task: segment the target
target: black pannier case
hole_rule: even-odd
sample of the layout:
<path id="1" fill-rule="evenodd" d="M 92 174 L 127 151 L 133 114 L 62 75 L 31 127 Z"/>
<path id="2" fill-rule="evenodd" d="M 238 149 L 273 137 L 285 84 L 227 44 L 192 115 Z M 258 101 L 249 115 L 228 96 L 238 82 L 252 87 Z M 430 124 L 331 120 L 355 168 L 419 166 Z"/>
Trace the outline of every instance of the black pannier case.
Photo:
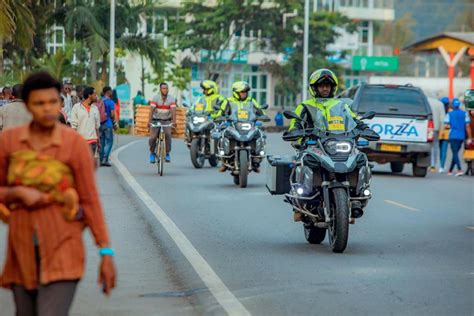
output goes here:
<path id="1" fill-rule="evenodd" d="M 290 177 L 294 162 L 295 156 L 291 155 L 281 156 L 275 155 L 273 156 L 268 156 L 267 158 L 268 164 L 266 172 L 266 186 L 269 191 L 272 195 L 281 195 L 290 192 Z"/>

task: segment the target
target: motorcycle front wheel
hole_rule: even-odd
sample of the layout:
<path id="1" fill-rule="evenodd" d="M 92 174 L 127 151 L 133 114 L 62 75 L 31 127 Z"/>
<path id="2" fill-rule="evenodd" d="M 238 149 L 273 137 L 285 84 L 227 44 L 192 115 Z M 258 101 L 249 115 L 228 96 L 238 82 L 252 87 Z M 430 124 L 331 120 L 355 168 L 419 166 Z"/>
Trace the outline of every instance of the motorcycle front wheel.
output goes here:
<path id="1" fill-rule="evenodd" d="M 209 158 L 209 163 L 212 167 L 216 167 L 218 164 L 219 163 L 218 158 L 216 155 L 211 155 Z"/>
<path id="2" fill-rule="evenodd" d="M 349 224 L 349 200 L 347 195 L 347 191 L 343 188 L 335 188 L 331 190 L 332 195 L 331 204 L 331 210 L 332 220 L 328 228 L 329 232 L 329 241 L 333 252 L 338 253 L 342 253 L 345 249 L 347 245 L 348 240 Z"/>
<path id="3" fill-rule="evenodd" d="M 203 167 L 205 162 L 205 158 L 204 153 L 201 152 L 201 139 L 199 138 L 194 138 L 191 143 L 191 147 L 190 151 L 191 159 L 193 166 L 198 169 Z"/>
<path id="4" fill-rule="evenodd" d="M 247 151 L 243 150 L 242 149 L 239 153 L 240 170 L 239 173 L 239 183 L 241 188 L 243 188 L 247 187 L 248 172 L 248 168 L 249 164 L 248 155 Z"/>

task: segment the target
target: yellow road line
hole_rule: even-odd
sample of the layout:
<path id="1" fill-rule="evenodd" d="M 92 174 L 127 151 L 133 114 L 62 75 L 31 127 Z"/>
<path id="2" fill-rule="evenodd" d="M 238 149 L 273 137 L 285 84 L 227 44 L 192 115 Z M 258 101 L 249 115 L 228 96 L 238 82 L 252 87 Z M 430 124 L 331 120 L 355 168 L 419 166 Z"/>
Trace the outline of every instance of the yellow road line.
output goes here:
<path id="1" fill-rule="evenodd" d="M 408 206 L 407 206 L 403 204 L 390 200 L 384 200 L 385 203 L 391 204 L 411 211 L 416 212 L 420 211 L 421 210 Z"/>

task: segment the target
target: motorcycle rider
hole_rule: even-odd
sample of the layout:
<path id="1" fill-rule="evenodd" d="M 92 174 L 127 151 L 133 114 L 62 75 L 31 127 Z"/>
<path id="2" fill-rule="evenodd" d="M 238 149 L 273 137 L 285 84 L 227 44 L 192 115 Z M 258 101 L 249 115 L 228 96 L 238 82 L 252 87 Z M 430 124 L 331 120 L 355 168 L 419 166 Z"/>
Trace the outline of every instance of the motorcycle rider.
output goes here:
<path id="1" fill-rule="evenodd" d="M 370 127 L 356 118 L 356 114 L 350 109 L 351 100 L 347 99 L 338 99 L 334 98 L 338 85 L 338 80 L 335 74 L 330 69 L 319 69 L 311 74 L 309 81 L 309 91 L 312 96 L 311 99 L 306 100 L 297 106 L 295 113 L 303 119 L 306 123 L 301 122 L 295 119 L 291 119 L 289 130 L 309 128 L 315 127 L 322 130 L 331 130 L 336 131 L 345 129 L 345 125 L 340 116 L 332 115 L 332 113 L 341 113 L 340 106 L 351 116 L 352 116 L 357 124 L 357 128 L 362 130 Z M 302 215 L 299 211 L 294 211 L 294 221 L 301 221 Z M 329 126 L 317 126 L 322 122 L 317 118 L 322 115 Z"/>
<path id="2" fill-rule="evenodd" d="M 207 113 L 213 118 L 217 117 L 221 108 L 226 106 L 227 102 L 226 98 L 219 94 L 218 87 L 217 83 L 211 80 L 205 80 L 201 82 L 200 86 L 203 90 L 203 94 L 190 109 L 188 113 Z"/>
<path id="3" fill-rule="evenodd" d="M 358 124 L 358 128 L 363 129 L 369 127 L 362 122 L 356 119 L 356 115 L 350 108 L 351 101 L 347 99 L 338 99 L 334 98 L 338 85 L 338 80 L 335 74 L 330 69 L 319 69 L 311 74 L 309 82 L 309 91 L 312 96 L 311 99 L 306 100 L 297 106 L 295 113 L 308 123 L 305 126 L 300 122 L 295 119 L 291 119 L 289 130 L 317 127 L 321 129 L 329 128 L 332 129 L 341 127 L 338 121 L 338 117 L 331 116 L 331 109 L 342 105 L 348 113 L 355 119 Z M 322 114 L 326 119 L 330 126 L 314 126 L 317 122 L 316 118 L 318 114 Z"/>
<path id="4" fill-rule="evenodd" d="M 221 109 L 218 114 L 218 116 L 226 116 L 228 117 L 235 113 L 246 113 L 247 117 L 249 112 L 254 112 L 257 116 L 261 116 L 265 115 L 265 114 L 259 103 L 253 98 L 249 94 L 250 86 L 247 82 L 243 81 L 238 81 L 232 84 L 232 97 L 228 98 L 227 103 L 221 105 Z M 260 162 L 254 161 L 252 163 L 252 168 L 254 172 L 259 173 L 260 171 Z M 226 166 L 222 165 L 219 171 L 224 172 L 227 170 Z"/>

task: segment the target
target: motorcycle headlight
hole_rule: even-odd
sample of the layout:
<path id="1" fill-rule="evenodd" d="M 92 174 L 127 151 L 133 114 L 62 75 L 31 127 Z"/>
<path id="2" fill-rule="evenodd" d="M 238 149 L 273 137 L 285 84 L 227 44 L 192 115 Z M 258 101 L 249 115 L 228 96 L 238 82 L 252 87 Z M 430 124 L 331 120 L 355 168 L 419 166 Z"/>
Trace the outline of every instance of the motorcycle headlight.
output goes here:
<path id="1" fill-rule="evenodd" d="M 237 128 L 240 130 L 244 131 L 248 131 L 252 129 L 252 124 L 250 123 L 238 123 Z"/>
<path id="2" fill-rule="evenodd" d="M 344 141 L 327 141 L 324 145 L 324 147 L 327 153 L 331 155 L 335 155 L 339 153 L 344 153 L 346 154 L 351 152 L 352 150 L 352 146 L 353 146 L 350 142 Z"/>
<path id="3" fill-rule="evenodd" d="M 204 117 L 193 117 L 193 124 L 197 124 L 204 123 L 206 120 L 206 118 Z"/>

